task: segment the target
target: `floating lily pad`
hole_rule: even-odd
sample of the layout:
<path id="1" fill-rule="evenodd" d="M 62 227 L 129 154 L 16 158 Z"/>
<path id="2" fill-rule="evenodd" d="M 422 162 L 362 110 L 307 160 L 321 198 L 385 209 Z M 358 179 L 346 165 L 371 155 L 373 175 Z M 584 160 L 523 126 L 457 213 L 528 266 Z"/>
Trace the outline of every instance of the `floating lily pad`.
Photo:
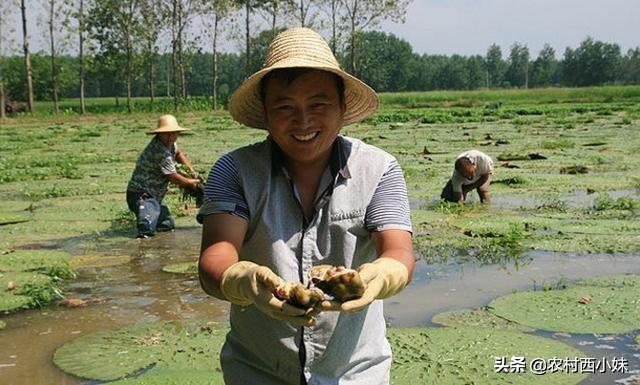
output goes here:
<path id="1" fill-rule="evenodd" d="M 46 275 L 35 272 L 4 272 L 0 277 L 0 292 L 19 292 L 21 288 L 27 284 L 34 285 L 45 285 L 51 283 L 52 279 L 51 277 Z M 9 289 L 9 284 L 11 283 L 15 288 Z"/>
<path id="2" fill-rule="evenodd" d="M 14 294 L 4 291 L 0 293 L 0 311 L 11 311 L 30 307 L 32 300 L 31 298 L 27 296 Z"/>
<path id="3" fill-rule="evenodd" d="M 187 262 L 185 263 L 180 263 L 167 265 L 162 268 L 162 271 L 170 273 L 183 274 L 198 274 L 198 262 Z"/>
<path id="4" fill-rule="evenodd" d="M 491 312 L 499 316 L 521 324 L 540 329 L 572 333 L 624 333 L 640 328 L 640 287 L 637 283 L 637 277 L 627 276 L 616 276 L 582 280 L 588 284 L 565 289 L 537 292 L 521 292 L 498 298 L 491 302 L 488 307 Z"/>
<path id="5" fill-rule="evenodd" d="M 116 331 L 95 333 L 75 339 L 59 348 L 54 355 L 54 363 L 64 371 L 83 378 L 104 381 L 119 380 L 113 385 L 213 385 L 224 384 L 217 358 L 228 328 L 218 324 L 175 322 L 159 322 L 150 324 L 130 326 Z M 394 354 L 392 377 L 395 384 L 418 383 L 456 384 L 481 383 L 536 384 L 540 378 L 530 373 L 520 374 L 496 373 L 494 366 L 495 357 L 505 356 L 508 360 L 513 356 L 536 357 L 575 357 L 584 356 L 581 352 L 558 341 L 513 331 L 462 327 L 458 328 L 439 328 L 389 329 L 388 334 Z M 545 375 L 545 383 L 550 385 L 561 384 L 576 384 L 587 375 L 557 373 Z"/>
<path id="6" fill-rule="evenodd" d="M 598 277 L 585 278 L 579 281 L 578 285 L 585 286 L 613 287 L 640 287 L 640 275 L 624 274 L 622 275 Z"/>
<path id="7" fill-rule="evenodd" d="M 40 270 L 60 276 L 62 278 L 70 278 L 74 275 L 69 266 L 69 254 L 65 252 L 48 250 L 17 250 L 1 255 L 0 256 L 0 271 L 3 272 Z"/>
<path id="8" fill-rule="evenodd" d="M 149 368 L 153 368 L 139 377 L 138 381 L 147 376 L 160 375 L 161 368 L 171 374 L 175 371 L 194 372 L 194 377 L 200 371 L 208 371 L 211 378 L 216 380 L 215 384 L 222 383 L 222 377 L 217 357 L 225 338 L 228 328 L 217 324 L 177 322 L 159 322 L 148 324 L 130 326 L 119 330 L 100 332 L 77 338 L 59 348 L 54 355 L 54 362 L 60 369 L 82 378 L 106 381 L 121 379 Z M 188 377 L 183 377 L 181 384 L 189 384 Z M 159 383 L 154 380 L 150 380 L 149 384 Z M 140 384 L 148 382 L 130 382 L 136 384 Z"/>
<path id="9" fill-rule="evenodd" d="M 109 385 L 224 385 L 221 372 L 219 370 L 214 372 L 210 367 L 208 370 L 180 369 L 182 370 L 158 369 L 154 368 L 138 377 L 129 378 L 109 383 Z"/>
<path id="10" fill-rule="evenodd" d="M 0 303 L 0 311 L 10 311 L 24 308 L 44 306 L 57 298 L 62 297 L 62 293 L 56 282 L 60 279 L 66 279 L 75 277 L 75 273 L 69 266 L 69 257 L 67 253 L 47 250 L 19 250 L 0 255 L 0 293 L 3 293 Z"/>
<path id="11" fill-rule="evenodd" d="M 0 213 L 0 226 L 20 223 L 27 222 L 31 220 L 31 216 L 29 214 L 20 212 L 14 213 L 8 213 Z"/>
<path id="12" fill-rule="evenodd" d="M 391 373 L 392 383 L 398 385 L 413 384 L 540 384 L 541 378 L 528 370 L 528 365 L 523 374 L 507 373 L 497 373 L 494 366 L 496 357 L 506 357 L 507 365 L 513 356 L 527 359 L 561 357 L 583 357 L 584 353 L 561 342 L 519 332 L 493 329 L 460 327 L 462 328 L 430 328 L 388 329 L 388 335 L 394 355 Z M 544 381 L 545 385 L 576 384 L 586 377 L 586 374 L 571 374 L 558 372 L 545 374 Z"/>
<path id="13" fill-rule="evenodd" d="M 484 309 L 462 309 L 438 314 L 433 317 L 431 321 L 436 324 L 452 327 L 466 326 L 473 327 L 477 327 L 492 328 L 506 330 L 533 331 L 534 329 L 521 325 L 499 317 L 491 313 Z"/>
<path id="14" fill-rule="evenodd" d="M 79 256 L 74 256 L 70 257 L 70 266 L 76 269 L 85 268 L 98 268 L 115 266 L 127 263 L 131 261 L 131 256 L 125 255 L 83 255 Z"/>

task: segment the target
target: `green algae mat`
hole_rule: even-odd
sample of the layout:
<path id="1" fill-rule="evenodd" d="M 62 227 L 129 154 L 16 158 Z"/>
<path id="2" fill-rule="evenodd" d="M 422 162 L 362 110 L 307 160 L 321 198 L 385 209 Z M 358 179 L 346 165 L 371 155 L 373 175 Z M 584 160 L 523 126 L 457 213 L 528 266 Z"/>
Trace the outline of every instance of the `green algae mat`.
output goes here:
<path id="1" fill-rule="evenodd" d="M 521 292 L 512 294 L 495 299 L 488 305 L 488 309 L 494 314 L 505 319 L 527 326 L 538 329 L 574 333 L 623 333 L 640 329 L 640 276 L 634 275 L 621 275 L 610 277 L 603 277 L 584 279 L 565 289 L 533 292 Z"/>
<path id="2" fill-rule="evenodd" d="M 77 338 L 59 348 L 54 355 L 54 362 L 60 369 L 81 378 L 105 381 L 120 385 L 161 385 L 173 384 L 214 385 L 223 384 L 218 355 L 229 327 L 224 324 L 200 322 L 175 321 L 130 326 L 119 330 L 100 332 Z M 528 358 L 569 357 L 581 357 L 581 352 L 558 341 L 514 331 L 462 328 L 436 328 L 389 329 L 388 335 L 394 354 L 392 377 L 394 384 L 421 383 L 456 384 L 481 383 L 533 384 L 541 377 L 530 374 L 495 373 L 494 365 L 496 357 L 524 356 Z M 577 384 L 585 375 L 555 373 L 544 377 L 549 384 Z"/>

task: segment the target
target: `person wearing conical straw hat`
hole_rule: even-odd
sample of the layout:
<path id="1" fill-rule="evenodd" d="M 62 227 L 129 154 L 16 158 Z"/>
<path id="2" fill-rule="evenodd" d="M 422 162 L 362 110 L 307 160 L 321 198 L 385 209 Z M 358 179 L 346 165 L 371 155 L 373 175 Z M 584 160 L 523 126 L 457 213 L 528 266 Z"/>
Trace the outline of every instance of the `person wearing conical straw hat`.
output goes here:
<path id="1" fill-rule="evenodd" d="M 139 238 L 147 238 L 152 236 L 157 232 L 174 230 L 175 225 L 168 207 L 163 201 L 169 182 L 191 189 L 196 189 L 200 180 L 195 178 L 187 178 L 178 173 L 176 167 L 179 162 L 190 169 L 193 174 L 197 175 L 186 155 L 178 149 L 176 142 L 180 133 L 189 130 L 180 126 L 173 115 L 163 115 L 159 117 L 156 129 L 146 133 L 154 136 L 142 152 L 137 161 L 127 188 L 126 198 L 129 209 L 136 215 L 138 235 Z"/>
<path id="2" fill-rule="evenodd" d="M 342 70 L 324 39 L 311 29 L 295 27 L 276 36 L 269 47 L 264 67 L 247 79 L 232 95 L 228 109 L 235 120 L 249 127 L 266 130 L 269 136 L 263 141 L 228 153 L 215 162 L 205 187 L 205 201 L 197 216 L 203 227 L 199 273 L 202 287 L 209 295 L 231 302 L 230 322 L 231 328 L 221 353 L 221 366 L 226 384 L 389 384 L 391 351 L 386 337 L 382 301 L 403 289 L 409 282 L 415 262 L 411 240 L 412 232 L 406 186 L 401 169 L 393 156 L 360 140 L 338 135 L 343 126 L 363 120 L 376 112 L 379 98 L 370 87 Z M 343 302 L 328 297 L 315 303 L 296 303 L 287 298 L 287 288 L 296 282 L 300 287 L 309 286 L 316 265 L 336 266 L 328 274 L 340 273 L 348 294 L 357 297 Z M 352 285 L 346 282 L 358 282 L 353 270 L 344 272 L 339 266 L 357 270 L 361 283 Z"/>

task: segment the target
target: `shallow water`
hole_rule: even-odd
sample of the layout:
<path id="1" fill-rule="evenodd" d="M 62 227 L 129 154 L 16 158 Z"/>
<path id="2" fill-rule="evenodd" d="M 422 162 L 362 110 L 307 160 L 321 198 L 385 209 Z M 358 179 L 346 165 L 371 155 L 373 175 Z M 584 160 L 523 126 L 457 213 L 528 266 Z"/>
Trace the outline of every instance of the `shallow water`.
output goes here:
<path id="1" fill-rule="evenodd" d="M 640 199 L 640 192 L 635 189 L 612 190 L 601 192 L 591 193 L 584 189 L 580 189 L 570 194 L 559 196 L 558 201 L 566 203 L 568 209 L 586 209 L 592 207 L 597 197 L 601 194 L 608 194 L 613 200 L 623 197 L 627 197 L 635 199 Z M 529 209 L 533 209 L 551 201 L 551 200 L 521 195 L 517 196 L 501 195 L 498 196 L 494 195 L 491 198 L 491 207 L 498 209 L 518 209 L 522 208 Z M 437 205 L 440 199 L 435 197 L 429 198 L 419 198 L 410 200 L 410 208 L 413 210 L 423 210 L 428 209 Z M 479 202 L 478 194 L 473 191 L 467 195 L 467 202 Z"/>
<path id="2" fill-rule="evenodd" d="M 32 310 L 3 317 L 8 327 L 0 333 L 0 383 L 8 385 L 82 384 L 87 382 L 65 374 L 52 365 L 52 355 L 56 348 L 73 338 L 99 330 L 116 329 L 130 324 L 162 320 L 193 319 L 228 320 L 228 304 L 207 296 L 201 291 L 196 276 L 165 273 L 160 270 L 166 264 L 197 260 L 200 238 L 200 228 L 188 228 L 165 234 L 149 240 L 133 240 L 110 251 L 111 254 L 126 254 L 132 256 L 132 261 L 119 266 L 81 270 L 78 278 L 68 286 L 67 297 L 88 299 L 100 297 L 103 303 L 77 308 L 53 306 L 43 310 Z M 433 326 L 430 322 L 432 316 L 443 311 L 484 306 L 494 298 L 509 293 L 513 290 L 528 290 L 565 279 L 611 274 L 630 273 L 640 274 L 640 255 L 596 255 L 580 256 L 565 254 L 536 252 L 531 263 L 516 270 L 511 266 L 436 265 L 428 266 L 422 261 L 418 263 L 412 284 L 403 292 L 386 303 L 386 317 L 393 327 L 422 326 Z M 603 342 L 592 336 L 557 337 L 547 331 L 538 334 L 561 339 L 583 350 L 591 357 L 622 355 L 630 361 L 630 369 L 640 369 L 639 358 L 632 355 L 640 352 L 628 346 L 631 334 Z M 598 375 L 586 379 L 584 384 L 609 384 L 623 376 Z M 610 350 L 601 346 L 614 346 Z M 71 250 L 78 254 L 82 250 Z"/>

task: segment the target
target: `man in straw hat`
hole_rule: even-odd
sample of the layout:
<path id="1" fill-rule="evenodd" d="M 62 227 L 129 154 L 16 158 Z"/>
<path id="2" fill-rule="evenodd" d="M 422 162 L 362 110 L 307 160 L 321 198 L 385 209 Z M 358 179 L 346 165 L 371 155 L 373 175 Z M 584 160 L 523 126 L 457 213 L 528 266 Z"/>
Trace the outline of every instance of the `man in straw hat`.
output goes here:
<path id="1" fill-rule="evenodd" d="M 167 206 L 163 201 L 169 182 L 195 190 L 200 180 L 183 177 L 176 171 L 176 162 L 184 164 L 196 175 L 191 164 L 185 154 L 179 150 L 176 143 L 179 133 L 189 130 L 178 125 L 176 118 L 171 115 L 164 115 L 159 117 L 156 129 L 146 133 L 155 136 L 145 148 L 139 157 L 127 187 L 126 199 L 129 208 L 137 217 L 138 238 L 147 238 L 154 235 L 156 231 L 170 231 L 174 229 L 175 225 Z"/>
<path id="2" fill-rule="evenodd" d="M 403 289 L 410 280 L 414 264 L 407 192 L 401 169 L 392 155 L 358 140 L 337 135 L 342 127 L 370 116 L 378 107 L 378 98 L 374 91 L 358 79 L 342 71 L 324 39 L 308 28 L 295 28 L 281 33 L 271 42 L 264 68 L 251 76 L 237 89 L 230 101 L 229 110 L 235 120 L 247 126 L 267 130 L 269 135 L 265 141 L 241 148 L 223 156 L 213 166 L 205 188 L 205 201 L 197 217 L 203 224 L 202 250 L 199 265 L 201 285 L 208 294 L 231 303 L 231 329 L 220 355 L 225 382 L 231 384 L 383 384 L 389 383 L 391 352 L 385 333 L 382 301 Z M 280 300 L 273 293 L 284 281 L 308 284 L 310 268 L 322 264 L 357 269 L 367 288 L 361 298 L 341 303 L 325 300 L 310 310 L 301 309 Z"/>

